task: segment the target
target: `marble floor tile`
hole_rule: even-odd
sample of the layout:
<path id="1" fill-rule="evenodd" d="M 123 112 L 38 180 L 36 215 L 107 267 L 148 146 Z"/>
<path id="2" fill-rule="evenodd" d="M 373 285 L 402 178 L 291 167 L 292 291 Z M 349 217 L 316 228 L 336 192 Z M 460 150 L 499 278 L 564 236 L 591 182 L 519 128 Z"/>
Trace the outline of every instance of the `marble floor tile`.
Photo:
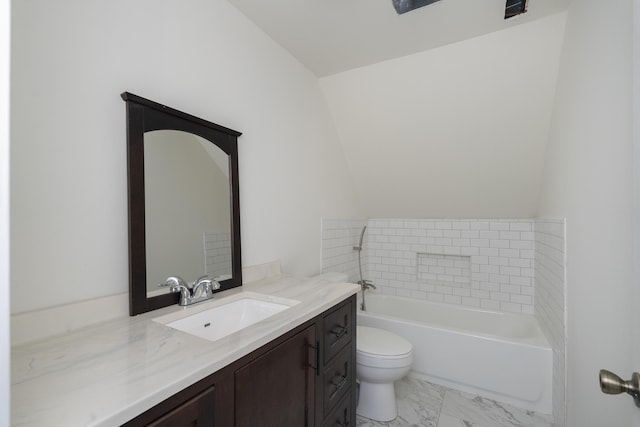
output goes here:
<path id="1" fill-rule="evenodd" d="M 396 393 L 398 409 L 398 418 L 388 422 L 380 422 L 357 416 L 357 427 L 553 427 L 550 415 L 539 414 L 500 403 L 475 395 L 447 388 L 410 377 L 407 377 L 396 383 Z"/>
<path id="2" fill-rule="evenodd" d="M 386 422 L 380 422 L 376 421 L 357 415 L 356 420 L 356 426 L 359 427 L 388 427 L 388 423 Z"/>
<path id="3" fill-rule="evenodd" d="M 437 427 L 484 427 L 477 424 L 472 423 L 468 421 L 444 414 L 440 414 L 438 422 Z"/>
<path id="4" fill-rule="evenodd" d="M 441 414 L 461 419 L 476 425 L 490 427 L 551 427 L 552 423 L 551 416 L 537 413 L 514 407 L 510 405 L 501 403 L 475 395 L 455 390 L 448 390 L 445 395 L 444 401 L 441 410 Z"/>
<path id="5" fill-rule="evenodd" d="M 396 383 L 395 387 L 398 410 L 398 415 L 396 419 L 388 422 L 379 422 L 358 416 L 357 427 L 437 427 L 438 417 L 447 388 L 409 377 L 406 377 Z"/>
<path id="6" fill-rule="evenodd" d="M 438 417 L 447 389 L 444 387 L 415 379 L 410 377 L 407 377 L 396 383 L 396 391 L 398 410 L 398 417 L 394 421 L 389 423 L 389 427 L 399 427 L 411 425 L 430 427 L 437 427 Z"/>

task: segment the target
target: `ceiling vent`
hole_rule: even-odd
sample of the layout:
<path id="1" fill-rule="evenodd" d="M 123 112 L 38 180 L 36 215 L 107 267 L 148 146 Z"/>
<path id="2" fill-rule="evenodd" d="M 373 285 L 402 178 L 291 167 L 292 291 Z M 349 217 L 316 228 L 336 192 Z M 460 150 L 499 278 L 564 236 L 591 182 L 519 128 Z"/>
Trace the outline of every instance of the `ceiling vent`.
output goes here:
<path id="1" fill-rule="evenodd" d="M 436 2 L 440 0 L 392 0 L 393 5 L 395 9 L 398 14 L 402 14 L 424 6 L 425 6 Z"/>
<path id="2" fill-rule="evenodd" d="M 506 0 L 505 14 L 504 19 L 507 19 L 518 15 L 527 12 L 527 0 Z"/>

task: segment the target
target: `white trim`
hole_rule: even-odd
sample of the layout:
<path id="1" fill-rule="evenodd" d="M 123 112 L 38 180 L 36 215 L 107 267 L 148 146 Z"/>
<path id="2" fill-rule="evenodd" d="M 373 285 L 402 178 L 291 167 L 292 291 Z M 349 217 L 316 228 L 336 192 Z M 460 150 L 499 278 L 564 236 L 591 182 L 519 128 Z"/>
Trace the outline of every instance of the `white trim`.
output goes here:
<path id="1" fill-rule="evenodd" d="M 10 422 L 10 329 L 9 325 L 10 299 L 9 246 L 9 118 L 10 100 L 9 96 L 10 78 L 10 0 L 0 0 L 0 427 L 9 426 Z"/>

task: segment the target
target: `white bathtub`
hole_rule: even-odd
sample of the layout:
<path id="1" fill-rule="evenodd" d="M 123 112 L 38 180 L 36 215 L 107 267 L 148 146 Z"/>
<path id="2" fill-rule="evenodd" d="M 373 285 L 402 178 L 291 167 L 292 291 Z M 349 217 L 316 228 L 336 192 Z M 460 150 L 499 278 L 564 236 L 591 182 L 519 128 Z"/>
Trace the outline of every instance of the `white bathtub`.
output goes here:
<path id="1" fill-rule="evenodd" d="M 548 414 L 552 413 L 552 351 L 534 316 L 509 314 L 478 310 L 446 304 L 368 293 L 366 297 L 366 312 L 358 311 L 357 324 L 386 329 L 406 338 L 413 344 L 414 360 L 412 375 L 449 387 L 473 393 L 527 409 Z"/>

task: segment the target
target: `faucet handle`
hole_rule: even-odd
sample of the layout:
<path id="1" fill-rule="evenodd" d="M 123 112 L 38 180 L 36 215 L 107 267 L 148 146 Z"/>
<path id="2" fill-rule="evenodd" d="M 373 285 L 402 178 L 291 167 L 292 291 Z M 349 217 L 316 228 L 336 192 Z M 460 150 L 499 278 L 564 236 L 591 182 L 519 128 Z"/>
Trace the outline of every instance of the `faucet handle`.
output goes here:
<path id="1" fill-rule="evenodd" d="M 175 293 L 180 292 L 180 298 L 179 305 L 183 306 L 188 304 L 188 301 L 191 297 L 191 290 L 187 286 L 186 282 L 178 276 L 171 276 L 166 279 L 167 284 L 169 287 L 170 292 Z"/>
<path id="2" fill-rule="evenodd" d="M 214 279 L 208 279 L 205 281 L 208 289 L 211 290 L 211 291 L 220 289 L 220 283 Z"/>
<path id="3" fill-rule="evenodd" d="M 172 287 L 175 286 L 183 286 L 186 288 L 188 288 L 186 281 L 179 276 L 171 276 L 166 279 L 166 286 Z"/>
<path id="4" fill-rule="evenodd" d="M 202 283 L 206 283 L 209 279 L 208 275 L 203 275 L 198 278 L 192 283 L 191 287 L 194 288 Z"/>
<path id="5" fill-rule="evenodd" d="M 214 290 L 218 290 L 220 288 L 220 284 L 216 280 L 212 279 L 205 275 L 206 276 L 202 276 L 195 281 L 194 280 L 193 289 L 194 296 L 199 297 L 203 295 L 206 295 L 210 293 L 212 294 Z"/>

